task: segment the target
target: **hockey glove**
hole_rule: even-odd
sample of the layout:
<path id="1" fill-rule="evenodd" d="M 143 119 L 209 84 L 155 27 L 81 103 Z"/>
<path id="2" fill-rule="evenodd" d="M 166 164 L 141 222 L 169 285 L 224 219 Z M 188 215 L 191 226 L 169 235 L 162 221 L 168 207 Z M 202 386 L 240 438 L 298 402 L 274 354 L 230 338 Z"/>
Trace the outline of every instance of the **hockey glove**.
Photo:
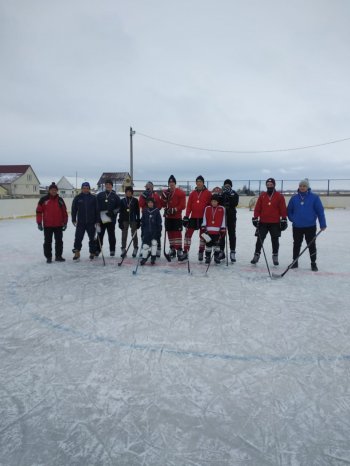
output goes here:
<path id="1" fill-rule="evenodd" d="M 184 227 L 187 228 L 188 228 L 190 221 L 189 217 L 185 216 L 182 221 Z"/>
<path id="2" fill-rule="evenodd" d="M 287 229 L 288 225 L 287 218 L 282 218 L 280 221 L 280 230 L 283 231 Z"/>
<path id="3" fill-rule="evenodd" d="M 67 224 L 66 224 L 62 226 L 62 231 L 65 231 L 67 228 Z"/>
<path id="4" fill-rule="evenodd" d="M 38 223 L 37 225 L 39 230 L 42 231 L 43 231 L 43 227 L 42 223 Z"/>
<path id="5" fill-rule="evenodd" d="M 252 223 L 255 228 L 258 228 L 259 224 L 259 220 L 258 217 L 253 217 L 252 219 Z"/>

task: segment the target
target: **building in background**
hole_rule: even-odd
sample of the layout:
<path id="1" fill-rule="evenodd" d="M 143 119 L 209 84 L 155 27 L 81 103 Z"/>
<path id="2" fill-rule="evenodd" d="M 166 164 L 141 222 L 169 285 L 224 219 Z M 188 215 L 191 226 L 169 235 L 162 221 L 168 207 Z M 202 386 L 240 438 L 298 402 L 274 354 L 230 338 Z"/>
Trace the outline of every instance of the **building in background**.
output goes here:
<path id="1" fill-rule="evenodd" d="M 127 172 L 104 172 L 101 176 L 97 184 L 98 188 L 99 191 L 103 189 L 104 189 L 105 180 L 110 178 L 113 182 L 113 189 L 117 192 L 124 192 L 125 188 L 128 186 L 132 186 L 131 175 Z"/>
<path id="2" fill-rule="evenodd" d="M 75 196 L 77 192 L 79 192 L 69 180 L 64 176 L 62 176 L 60 180 L 56 183 L 58 188 L 58 194 L 63 198 L 70 198 Z"/>
<path id="3" fill-rule="evenodd" d="M 0 165 L 0 196 L 17 197 L 35 197 L 39 196 L 40 182 L 34 171 L 30 165 Z"/>

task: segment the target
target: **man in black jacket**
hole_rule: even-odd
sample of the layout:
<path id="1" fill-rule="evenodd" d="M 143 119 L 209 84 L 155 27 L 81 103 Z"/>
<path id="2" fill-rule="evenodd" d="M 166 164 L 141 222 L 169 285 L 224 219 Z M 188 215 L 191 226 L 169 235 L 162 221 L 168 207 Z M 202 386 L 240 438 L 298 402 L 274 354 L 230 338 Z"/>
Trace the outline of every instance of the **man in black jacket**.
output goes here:
<path id="1" fill-rule="evenodd" d="M 110 179 L 106 179 L 105 184 L 105 190 L 97 194 L 97 205 L 99 216 L 99 233 L 98 231 L 99 241 L 97 247 L 96 256 L 101 252 L 100 248 L 103 244 L 103 240 L 106 229 L 107 230 L 110 252 L 110 256 L 115 256 L 116 242 L 115 230 L 117 214 L 118 214 L 120 206 L 120 198 L 113 189 L 113 181 Z"/>
<path id="2" fill-rule="evenodd" d="M 232 263 L 236 261 L 236 217 L 237 213 L 236 208 L 238 204 L 239 200 L 239 196 L 236 191 L 232 190 L 232 182 L 230 179 L 226 179 L 223 186 L 222 191 L 220 198 L 220 204 L 225 208 L 226 222 L 227 232 L 229 237 L 230 251 L 230 259 Z M 220 239 L 220 252 L 219 257 L 221 260 L 225 258 L 225 236 Z"/>
<path id="3" fill-rule="evenodd" d="M 72 223 L 76 228 L 74 246 L 73 250 L 74 254 L 73 260 L 79 259 L 82 242 L 86 230 L 89 238 L 89 244 L 90 260 L 94 259 L 96 251 L 96 243 L 95 239 L 96 227 L 98 223 L 98 215 L 96 197 L 90 193 L 90 184 L 87 182 L 83 182 L 81 188 L 81 193 L 76 196 L 73 201 L 71 213 L 72 217 Z"/>

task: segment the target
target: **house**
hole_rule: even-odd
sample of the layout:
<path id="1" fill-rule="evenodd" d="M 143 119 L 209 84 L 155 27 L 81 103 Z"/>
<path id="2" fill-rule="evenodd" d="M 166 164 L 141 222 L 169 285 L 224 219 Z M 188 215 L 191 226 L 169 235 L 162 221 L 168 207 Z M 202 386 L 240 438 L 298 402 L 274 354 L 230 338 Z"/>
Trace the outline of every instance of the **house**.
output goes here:
<path id="1" fill-rule="evenodd" d="M 101 176 L 97 184 L 98 188 L 98 190 L 100 190 L 104 188 L 105 180 L 110 178 L 113 182 L 113 188 L 114 188 L 116 192 L 124 192 L 125 188 L 128 186 L 132 186 L 131 175 L 127 172 L 104 172 Z"/>
<path id="2" fill-rule="evenodd" d="M 77 191 L 71 181 L 64 176 L 62 176 L 60 180 L 56 183 L 58 188 L 58 194 L 63 198 L 68 198 L 73 197 L 76 195 Z"/>
<path id="3" fill-rule="evenodd" d="M 6 191 L 7 195 L 13 197 L 37 197 L 39 193 L 40 182 L 34 171 L 30 165 L 0 165 L 0 188 Z"/>

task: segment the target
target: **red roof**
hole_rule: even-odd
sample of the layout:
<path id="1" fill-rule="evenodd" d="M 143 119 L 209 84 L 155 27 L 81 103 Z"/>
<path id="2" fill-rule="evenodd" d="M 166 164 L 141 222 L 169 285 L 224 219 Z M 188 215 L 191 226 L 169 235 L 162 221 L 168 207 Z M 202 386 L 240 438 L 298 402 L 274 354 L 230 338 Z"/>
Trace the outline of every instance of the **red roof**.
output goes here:
<path id="1" fill-rule="evenodd" d="M 30 166 L 31 165 L 0 165 L 0 173 L 25 173 Z"/>

